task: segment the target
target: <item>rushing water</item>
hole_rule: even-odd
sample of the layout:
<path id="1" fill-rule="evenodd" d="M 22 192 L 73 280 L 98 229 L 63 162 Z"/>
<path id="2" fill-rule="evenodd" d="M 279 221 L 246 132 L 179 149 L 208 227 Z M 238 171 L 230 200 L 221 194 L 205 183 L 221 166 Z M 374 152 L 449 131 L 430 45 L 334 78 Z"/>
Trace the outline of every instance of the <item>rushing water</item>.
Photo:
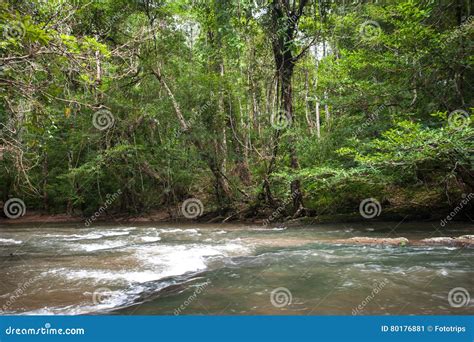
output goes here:
<path id="1" fill-rule="evenodd" d="M 266 314 L 314 315 L 389 314 L 473 314 L 473 299 L 460 308 L 450 306 L 447 294 L 455 287 L 463 288 L 474 298 L 474 249 L 451 247 L 371 246 L 334 244 L 328 240 L 358 236 L 422 238 L 441 235 L 431 224 L 415 224 L 405 225 L 377 223 L 363 226 L 359 225 L 337 224 L 287 229 L 237 225 L 158 225 L 77 227 L 73 225 L 0 226 L 0 310 L 5 314 L 86 314 L 90 313 L 135 314 L 234 314 L 243 315 Z M 473 225 L 460 225 L 443 231 L 443 235 L 456 236 L 473 233 Z"/>

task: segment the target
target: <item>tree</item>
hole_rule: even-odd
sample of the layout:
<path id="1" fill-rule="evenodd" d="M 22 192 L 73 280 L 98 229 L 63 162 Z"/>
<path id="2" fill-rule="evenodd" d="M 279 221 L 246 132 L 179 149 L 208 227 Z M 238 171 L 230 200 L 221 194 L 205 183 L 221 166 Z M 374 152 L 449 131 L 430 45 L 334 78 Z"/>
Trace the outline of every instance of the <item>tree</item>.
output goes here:
<path id="1" fill-rule="evenodd" d="M 269 8 L 271 20 L 271 38 L 277 78 L 280 91 L 281 111 L 277 120 L 286 120 L 288 124 L 294 123 L 295 119 L 293 104 L 292 79 L 296 63 L 302 57 L 309 47 L 308 46 L 298 53 L 295 53 L 296 42 L 298 31 L 298 23 L 303 14 L 305 7 L 309 1 L 307 0 L 273 0 Z M 295 215 L 300 213 L 303 208 L 303 197 L 301 191 L 301 187 L 300 180 L 296 179 L 291 182 L 290 189 L 293 199 L 293 212 Z M 295 143 L 291 136 L 288 143 L 289 147 L 290 165 L 293 170 L 299 170 L 299 165 Z M 279 131 L 276 138 L 279 139 Z"/>

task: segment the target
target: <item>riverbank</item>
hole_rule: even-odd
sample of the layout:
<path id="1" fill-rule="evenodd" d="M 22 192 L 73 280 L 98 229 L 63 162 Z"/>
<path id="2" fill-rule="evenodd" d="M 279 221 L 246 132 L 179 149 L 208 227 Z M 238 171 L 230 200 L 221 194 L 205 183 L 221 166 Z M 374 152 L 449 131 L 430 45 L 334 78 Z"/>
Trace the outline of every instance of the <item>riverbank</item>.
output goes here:
<path id="1" fill-rule="evenodd" d="M 225 216 L 217 212 L 208 212 L 203 215 L 192 219 L 182 216 L 179 212 L 165 209 L 153 211 L 149 213 L 136 215 L 128 214 L 93 215 L 85 217 L 80 215 L 56 214 L 51 214 L 39 211 L 27 211 L 25 215 L 12 219 L 0 215 L 0 225 L 10 225 L 31 223 L 31 224 L 54 223 L 83 223 L 87 225 L 94 223 L 99 223 L 106 224 L 111 222 L 136 223 L 168 222 L 169 223 L 187 223 L 191 222 L 202 223 L 235 223 L 258 224 L 272 227 L 284 225 L 289 226 L 306 225 L 328 223 L 357 223 L 380 222 L 431 222 L 437 224 L 442 227 L 443 221 L 449 213 L 437 213 L 430 216 L 415 213 L 403 212 L 389 212 L 374 218 L 368 219 L 363 217 L 358 213 L 353 213 L 311 216 L 301 216 L 296 218 L 283 216 L 273 220 L 268 219 L 272 214 L 271 210 L 262 211 L 254 215 L 245 216 L 229 215 Z M 470 223 L 468 218 L 455 216 L 451 221 L 462 223 Z"/>

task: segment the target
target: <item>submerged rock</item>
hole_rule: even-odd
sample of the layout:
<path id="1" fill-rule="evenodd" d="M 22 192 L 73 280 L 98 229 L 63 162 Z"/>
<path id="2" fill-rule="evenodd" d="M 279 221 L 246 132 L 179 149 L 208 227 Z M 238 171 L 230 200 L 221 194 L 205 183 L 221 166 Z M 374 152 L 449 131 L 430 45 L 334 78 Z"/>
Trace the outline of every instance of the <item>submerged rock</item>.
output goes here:
<path id="1" fill-rule="evenodd" d="M 344 239 L 326 239 L 310 238 L 280 237 L 245 238 L 242 239 L 242 240 L 257 246 L 286 247 L 300 246 L 308 244 L 320 243 L 331 244 L 374 245 L 405 246 L 411 245 L 414 246 L 444 246 L 467 247 L 474 247 L 474 235 L 465 235 L 458 237 L 436 237 L 419 240 L 409 240 L 404 237 L 391 238 L 361 237 L 356 237 Z"/>
<path id="2" fill-rule="evenodd" d="M 439 245 L 437 244 L 446 245 L 444 244 L 451 245 L 454 241 L 454 239 L 450 237 L 436 237 L 432 238 L 428 238 L 420 240 L 420 243 L 427 244 L 432 244 Z"/>
<path id="3" fill-rule="evenodd" d="M 418 242 L 421 244 L 435 245 L 452 246 L 462 246 L 460 247 L 469 246 L 474 246 L 474 235 L 464 235 L 462 236 L 453 238 L 451 237 L 438 237 L 423 239 Z"/>

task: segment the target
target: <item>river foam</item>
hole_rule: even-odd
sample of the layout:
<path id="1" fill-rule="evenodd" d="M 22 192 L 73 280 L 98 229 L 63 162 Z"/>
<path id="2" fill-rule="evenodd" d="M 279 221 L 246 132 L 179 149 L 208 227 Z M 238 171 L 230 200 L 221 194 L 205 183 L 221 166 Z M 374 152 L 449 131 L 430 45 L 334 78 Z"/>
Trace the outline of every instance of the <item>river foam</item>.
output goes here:
<path id="1" fill-rule="evenodd" d="M 238 239 L 216 239 L 212 237 L 222 236 L 222 231 L 210 231 L 206 232 L 212 238 L 198 241 L 194 237 L 202 235 L 198 229 L 164 228 L 149 227 L 145 229 L 130 229 L 118 230 L 97 229 L 93 232 L 89 228 L 82 230 L 83 234 L 77 231 L 72 234 L 68 232 L 49 234 L 48 238 L 53 240 L 47 240 L 44 236 L 35 242 L 44 248 L 52 244 L 72 257 L 77 258 L 78 262 L 72 262 L 67 268 L 63 265 L 59 267 L 52 265 L 41 272 L 40 277 L 46 284 L 73 284 L 78 288 L 83 289 L 81 297 L 86 299 L 80 304 L 46 307 L 40 309 L 23 312 L 28 315 L 71 314 L 84 314 L 110 310 L 130 305 L 139 299 L 145 291 L 155 292 L 166 286 L 184 281 L 189 277 L 221 265 L 229 258 L 251 254 L 253 249 Z M 105 291 L 106 293 L 99 303 L 90 303 L 98 290 Z M 58 291 L 52 287 L 43 290 L 47 292 Z M 76 256 L 76 252 L 81 252 L 80 257 Z"/>
<path id="2" fill-rule="evenodd" d="M 0 245 L 17 245 L 23 243 L 23 241 L 21 241 L 13 239 L 8 239 L 0 238 Z"/>

